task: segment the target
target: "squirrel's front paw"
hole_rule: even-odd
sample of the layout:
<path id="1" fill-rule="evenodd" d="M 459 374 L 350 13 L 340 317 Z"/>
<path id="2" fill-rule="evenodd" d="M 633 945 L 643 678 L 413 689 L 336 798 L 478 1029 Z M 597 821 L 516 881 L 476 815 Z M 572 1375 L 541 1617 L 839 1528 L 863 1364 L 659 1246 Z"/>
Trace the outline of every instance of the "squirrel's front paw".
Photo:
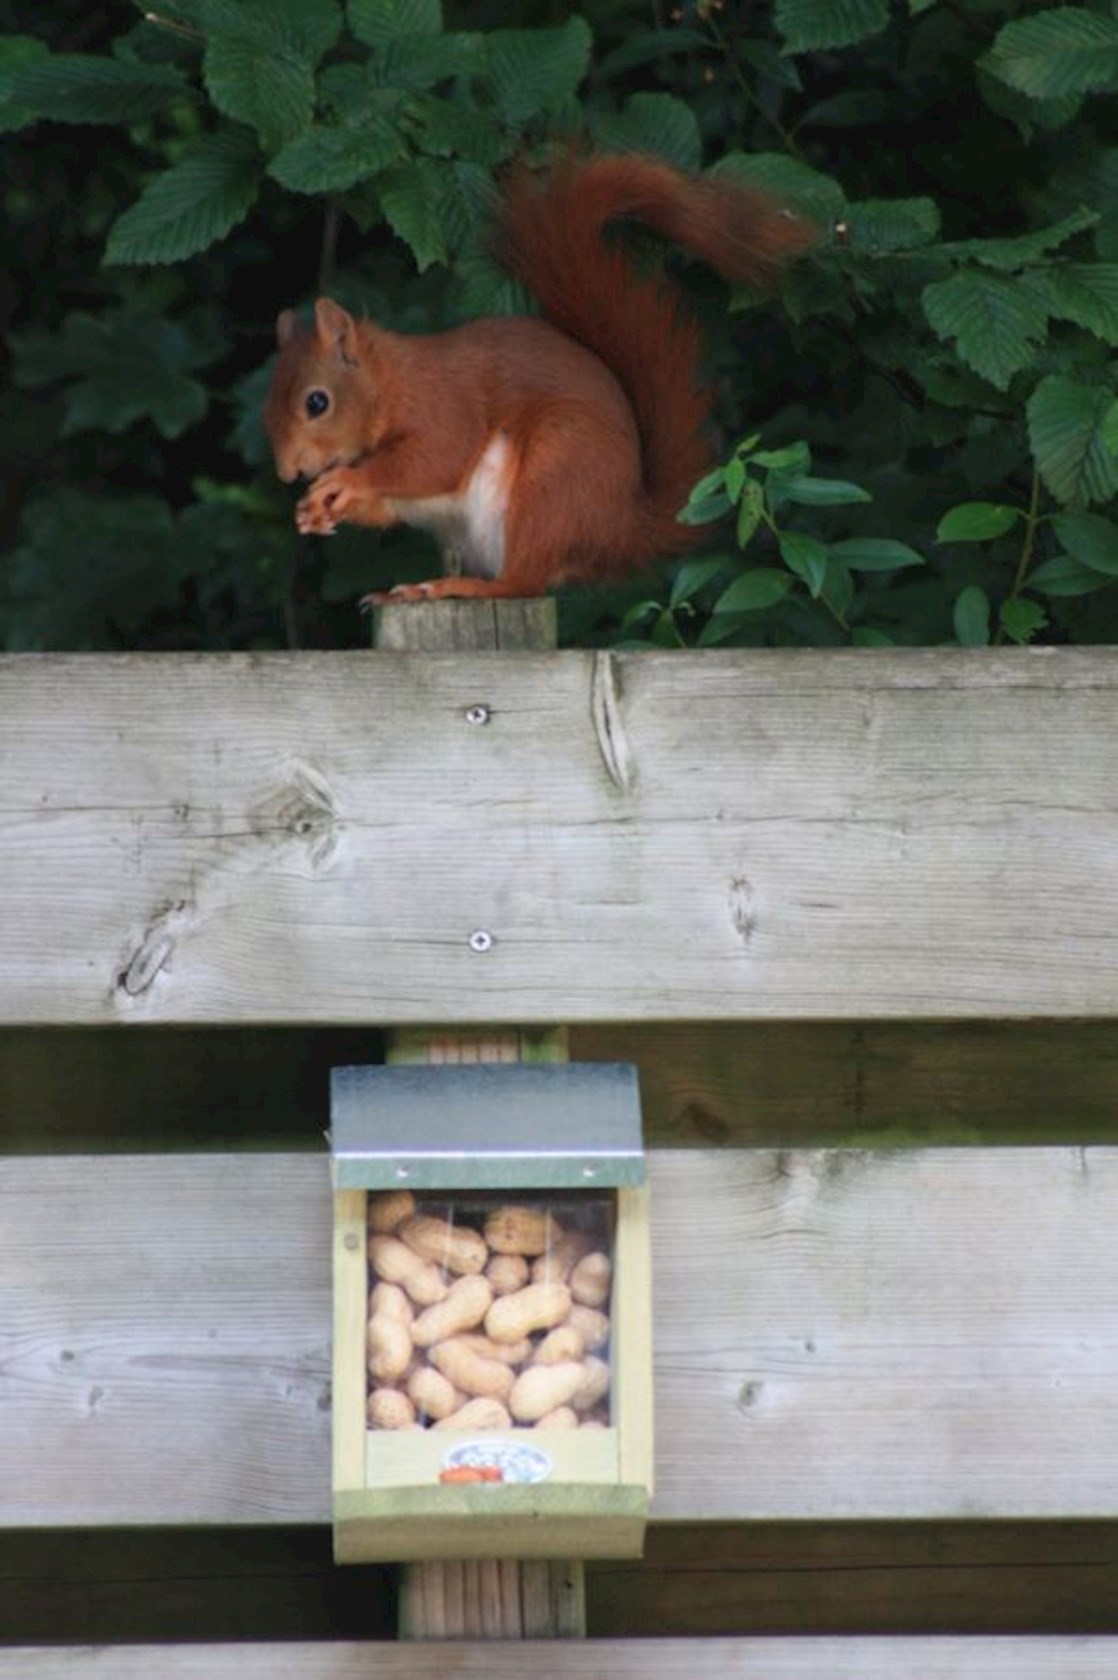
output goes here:
<path id="1" fill-rule="evenodd" d="M 301 535 L 332 535 L 338 523 L 345 518 L 346 509 L 352 499 L 352 490 L 347 481 L 346 469 L 333 469 L 320 475 L 297 505 L 295 515 L 296 525 Z"/>

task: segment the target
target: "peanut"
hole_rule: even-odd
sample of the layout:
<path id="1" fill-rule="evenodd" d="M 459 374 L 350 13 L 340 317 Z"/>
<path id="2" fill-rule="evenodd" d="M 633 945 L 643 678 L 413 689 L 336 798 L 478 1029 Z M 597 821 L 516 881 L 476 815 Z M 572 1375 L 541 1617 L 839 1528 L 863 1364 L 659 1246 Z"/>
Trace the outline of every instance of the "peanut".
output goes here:
<path id="1" fill-rule="evenodd" d="M 575 1265 L 570 1275 L 569 1284 L 574 1301 L 595 1309 L 603 1306 L 609 1301 L 612 1268 L 608 1256 L 600 1251 L 588 1254 Z"/>
<path id="2" fill-rule="evenodd" d="M 610 1388 L 610 1370 L 607 1362 L 589 1355 L 583 1362 L 583 1381 L 571 1397 L 571 1403 L 577 1411 L 589 1411 L 604 1399 Z"/>
<path id="3" fill-rule="evenodd" d="M 413 1307 L 405 1292 L 396 1284 L 379 1281 L 374 1287 L 370 1296 L 370 1319 L 379 1316 L 389 1317 L 405 1325 L 410 1324 L 415 1316 Z"/>
<path id="4" fill-rule="evenodd" d="M 485 1318 L 485 1330 L 495 1341 L 515 1342 L 535 1330 L 552 1328 L 566 1318 L 571 1308 L 570 1290 L 561 1283 L 547 1284 L 531 1284 L 513 1294 L 498 1298 L 489 1309 Z"/>
<path id="5" fill-rule="evenodd" d="M 415 1195 L 409 1190 L 388 1191 L 371 1197 L 368 1202 L 368 1226 L 371 1231 L 383 1234 L 392 1233 L 402 1221 L 414 1214 L 416 1206 Z"/>
<path id="6" fill-rule="evenodd" d="M 520 1374 L 513 1385 L 508 1401 L 510 1413 L 517 1422 L 534 1423 L 549 1413 L 567 1404 L 583 1383 L 585 1374 L 583 1365 L 574 1361 L 551 1366 L 531 1366 Z"/>
<path id="7" fill-rule="evenodd" d="M 413 1373 L 407 1382 L 407 1394 L 420 1414 L 435 1420 L 441 1420 L 460 1408 L 464 1403 L 465 1397 L 438 1371 L 430 1367 L 423 1367 Z"/>
<path id="8" fill-rule="evenodd" d="M 367 1422 L 371 1428 L 397 1430 L 409 1428 L 417 1424 L 415 1409 L 408 1396 L 393 1388 L 381 1387 L 373 1390 L 367 1398 Z"/>
<path id="9" fill-rule="evenodd" d="M 507 1205 L 496 1210 L 487 1218 L 484 1234 L 489 1248 L 500 1254 L 539 1255 L 558 1242 L 563 1230 L 548 1211 L 521 1206 Z"/>
<path id="10" fill-rule="evenodd" d="M 469 1430 L 508 1429 L 512 1421 L 507 1408 L 498 1400 L 490 1398 L 474 1398 L 449 1416 L 436 1422 L 432 1427 L 436 1429 L 456 1429 Z"/>
<path id="11" fill-rule="evenodd" d="M 501 1295 L 511 1293 L 525 1286 L 529 1280 L 529 1267 L 526 1258 L 520 1255 L 495 1254 L 490 1260 L 484 1271 L 496 1295 Z"/>
<path id="12" fill-rule="evenodd" d="M 566 1320 L 567 1324 L 579 1331 L 583 1337 L 586 1348 L 591 1350 L 601 1347 L 607 1342 L 610 1332 L 610 1321 L 606 1314 L 594 1308 L 575 1303 L 571 1308 Z"/>
<path id="13" fill-rule="evenodd" d="M 534 1426 L 537 1429 L 560 1428 L 567 1429 L 580 1427 L 580 1421 L 576 1413 L 571 1406 L 567 1405 L 557 1408 L 541 1417 Z"/>
<path id="14" fill-rule="evenodd" d="M 458 1275 L 467 1275 L 481 1272 L 489 1257 L 485 1242 L 479 1233 L 467 1227 L 456 1227 L 445 1220 L 431 1216 L 415 1215 L 399 1226 L 395 1234 L 421 1257 Z"/>
<path id="15" fill-rule="evenodd" d="M 437 1267 L 421 1259 L 413 1250 L 393 1236 L 377 1234 L 370 1237 L 368 1245 L 369 1258 L 379 1280 L 400 1284 L 415 1303 L 422 1306 L 430 1306 L 446 1297 L 447 1287 Z"/>
<path id="16" fill-rule="evenodd" d="M 397 1320 L 381 1314 L 370 1320 L 367 1327 L 367 1344 L 368 1366 L 370 1373 L 378 1382 L 390 1384 L 403 1375 L 412 1359 L 413 1347 L 408 1327 Z"/>
<path id="17" fill-rule="evenodd" d="M 460 1331 L 471 1330 L 481 1322 L 493 1300 L 492 1287 L 486 1278 L 476 1275 L 459 1277 L 449 1290 L 444 1300 L 428 1308 L 417 1317 L 411 1327 L 411 1337 L 417 1348 L 430 1347 L 455 1335 Z"/>
<path id="18" fill-rule="evenodd" d="M 533 1261 L 531 1270 L 532 1282 L 567 1282 L 574 1267 L 588 1252 L 591 1246 L 590 1241 L 583 1233 L 576 1230 L 567 1230 L 555 1244 Z"/>
<path id="19" fill-rule="evenodd" d="M 455 1338 L 459 1342 L 484 1358 L 496 1360 L 511 1366 L 523 1365 L 532 1355 L 532 1344 L 528 1338 L 523 1338 L 517 1342 L 507 1343 L 496 1342 L 484 1334 L 473 1332 L 467 1332 Z"/>
<path id="20" fill-rule="evenodd" d="M 583 1337 L 575 1327 L 568 1324 L 557 1327 L 545 1336 L 535 1349 L 532 1362 L 539 1365 L 550 1365 L 571 1361 L 581 1361 L 586 1351 Z"/>
<path id="21" fill-rule="evenodd" d="M 451 1339 L 432 1348 L 430 1352 L 431 1363 L 457 1389 L 473 1397 L 505 1399 L 513 1387 L 515 1375 L 509 1366 L 500 1362 L 482 1357 L 455 1339 Z"/>

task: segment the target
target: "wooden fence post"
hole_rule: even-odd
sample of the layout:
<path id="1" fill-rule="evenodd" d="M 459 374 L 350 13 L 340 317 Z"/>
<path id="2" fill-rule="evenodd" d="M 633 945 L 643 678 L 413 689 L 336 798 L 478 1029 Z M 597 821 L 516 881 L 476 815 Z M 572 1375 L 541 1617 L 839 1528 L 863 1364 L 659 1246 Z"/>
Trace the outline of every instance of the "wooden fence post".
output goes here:
<path id="1" fill-rule="evenodd" d="M 403 1565 L 400 1573 L 399 1636 L 404 1640 L 573 1638 L 585 1636 L 584 1570 L 578 1561 L 516 1560 L 466 1560 Z M 541 651 L 556 646 L 555 603 L 547 600 L 451 601 L 389 606 L 380 610 L 374 634 L 377 649 L 384 652 Z M 388 1060 L 441 1064 L 567 1060 L 566 1028 L 530 1032 L 511 1027 L 474 1032 L 397 1031 L 390 1037 Z"/>

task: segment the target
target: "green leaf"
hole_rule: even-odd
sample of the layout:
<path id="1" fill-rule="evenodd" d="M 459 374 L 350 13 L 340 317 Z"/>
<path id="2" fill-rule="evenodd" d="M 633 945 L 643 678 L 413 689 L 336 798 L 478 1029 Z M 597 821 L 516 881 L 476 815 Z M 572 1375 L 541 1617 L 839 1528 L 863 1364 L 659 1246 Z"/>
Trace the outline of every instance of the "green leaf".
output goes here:
<path id="1" fill-rule="evenodd" d="M 1112 580 L 1070 555 L 1060 554 L 1040 564 L 1029 574 L 1028 587 L 1051 597 L 1076 597 L 1092 593 L 1104 587 Z"/>
<path id="2" fill-rule="evenodd" d="M 607 80 L 623 75 L 631 69 L 677 54 L 710 51 L 712 43 L 706 34 L 694 29 L 677 27 L 632 31 L 614 48 L 598 59 L 595 66 L 596 77 Z"/>
<path id="3" fill-rule="evenodd" d="M 430 95 L 419 95 L 408 102 L 405 115 L 417 143 L 422 150 L 439 157 L 457 157 L 490 169 L 508 154 L 511 144 L 487 113 L 473 109 L 459 100 L 449 100 Z"/>
<path id="4" fill-rule="evenodd" d="M 859 129 L 870 126 L 895 122 L 897 114 L 896 103 L 888 94 L 876 88 L 864 87 L 844 88 L 834 95 L 812 104 L 798 120 L 798 127 L 847 128 Z"/>
<path id="5" fill-rule="evenodd" d="M 313 113 L 315 89 L 313 61 L 289 51 L 263 51 L 255 41 L 247 37 L 218 36 L 208 44 L 205 59 L 205 84 L 215 106 L 222 114 L 253 127 L 266 151 L 271 152 L 306 131 Z"/>
<path id="6" fill-rule="evenodd" d="M 999 623 L 1003 631 L 1012 641 L 1023 645 L 1031 641 L 1034 635 L 1048 623 L 1048 615 L 1041 605 L 1022 596 L 1003 602 L 999 610 Z"/>
<path id="7" fill-rule="evenodd" d="M 787 51 L 798 52 L 851 45 L 881 32 L 888 25 L 888 0 L 776 0 L 774 19 L 784 37 Z"/>
<path id="8" fill-rule="evenodd" d="M 1083 564 L 1108 577 L 1118 577 L 1118 526 L 1102 516 L 1084 512 L 1058 514 L 1052 521 L 1053 528 L 1064 549 Z"/>
<path id="9" fill-rule="evenodd" d="M 852 483 L 805 476 L 794 476 L 781 478 L 781 490 L 784 499 L 801 505 L 814 506 L 828 506 L 870 502 L 873 498 L 869 492 Z"/>
<path id="10" fill-rule="evenodd" d="M 290 190 L 305 193 L 326 193 L 346 190 L 397 161 L 403 150 L 403 141 L 394 126 L 376 113 L 371 113 L 361 126 L 336 128 L 317 125 L 289 143 L 270 161 L 268 173 Z"/>
<path id="11" fill-rule="evenodd" d="M 897 645 L 895 639 L 879 629 L 865 626 L 860 626 L 853 629 L 851 633 L 851 642 L 854 647 L 877 648 L 891 648 Z"/>
<path id="12" fill-rule="evenodd" d="M 770 472 L 784 473 L 792 478 L 804 476 L 811 467 L 810 446 L 803 440 L 798 440 L 792 444 L 776 450 L 752 451 L 748 457 L 749 462 Z"/>
<path id="13" fill-rule="evenodd" d="M 1002 28 L 982 66 L 1010 86 L 1036 98 L 1047 99 L 1118 87 L 1118 21 L 1099 13 L 1073 7 L 1060 7 L 1010 22 Z"/>
<path id="14" fill-rule="evenodd" d="M 1033 457 L 1047 487 L 1060 502 L 1078 503 L 1108 500 L 1118 489 L 1118 457 L 1115 453 L 1118 407 L 1112 391 L 1106 387 L 1084 384 L 1062 375 L 1052 375 L 1039 382 L 1027 405 L 1028 428 Z"/>
<path id="15" fill-rule="evenodd" d="M 747 473 L 745 462 L 739 453 L 735 453 L 727 462 L 723 470 L 723 478 L 726 491 L 732 502 L 737 502 L 746 483 Z"/>
<path id="16" fill-rule="evenodd" d="M 670 597 L 670 606 L 674 608 L 692 600 L 716 580 L 736 571 L 736 561 L 731 557 L 723 555 L 702 557 L 686 561 L 682 564 L 673 581 Z"/>
<path id="17" fill-rule="evenodd" d="M 736 525 L 736 542 L 743 549 L 747 546 L 758 528 L 764 516 L 764 489 L 756 479 L 748 478 L 743 485 L 740 495 Z"/>
<path id="18" fill-rule="evenodd" d="M 603 112 L 591 118 L 592 133 L 602 149 L 626 152 L 639 151 L 658 155 L 682 170 L 695 171 L 701 164 L 702 140 L 696 118 L 689 105 L 669 94 L 652 92 L 632 95 L 621 112 Z"/>
<path id="19" fill-rule="evenodd" d="M 260 160 L 257 148 L 244 131 L 219 130 L 200 141 L 182 161 L 150 181 L 139 200 L 116 221 L 109 235 L 105 260 L 109 263 L 170 263 L 202 251 L 222 237 L 244 218 L 256 199 L 260 175 Z"/>
<path id="20" fill-rule="evenodd" d="M 1095 210 L 1081 208 L 1052 225 L 1026 234 L 1004 239 L 973 239 L 942 244 L 935 248 L 934 255 L 958 259 L 968 259 L 1003 272 L 1015 272 L 1035 263 L 1075 235 L 1093 228 L 1101 219 Z"/>
<path id="21" fill-rule="evenodd" d="M 592 41 L 589 25 L 577 14 L 559 29 L 492 30 L 487 37 L 487 72 L 504 119 L 516 127 L 539 113 L 557 109 L 573 97 L 588 68 Z"/>
<path id="22" fill-rule="evenodd" d="M 781 601 L 794 586 L 794 578 L 788 571 L 762 567 L 745 572 L 732 583 L 719 599 L 714 610 L 717 615 L 767 609 Z"/>
<path id="23" fill-rule="evenodd" d="M 150 419 L 164 437 L 174 439 L 206 413 L 207 391 L 190 373 L 216 359 L 223 347 L 205 336 L 199 337 L 186 325 L 145 310 L 121 309 L 96 317 L 80 312 L 70 313 L 58 335 L 35 330 L 12 336 L 17 384 L 36 388 L 61 379 L 68 382 L 63 436 L 90 429 L 121 433 L 138 420 Z"/>
<path id="24" fill-rule="evenodd" d="M 928 321 L 941 338 L 955 340 L 962 360 L 1000 389 L 1006 389 L 1013 375 L 1029 364 L 1046 333 L 1047 316 L 1037 299 L 1018 282 L 1000 275 L 972 268 L 925 287 L 921 298 Z"/>
<path id="25" fill-rule="evenodd" d="M 782 55 L 771 42 L 760 38 L 748 38 L 737 41 L 737 54 L 764 80 L 771 82 L 777 86 L 802 93 L 802 82 L 797 68 L 790 59 Z"/>
<path id="26" fill-rule="evenodd" d="M 441 0 L 348 0 L 347 11 L 351 30 L 358 40 L 373 47 L 380 47 L 404 37 L 438 35 L 444 26 Z"/>
<path id="27" fill-rule="evenodd" d="M 420 272 L 437 262 L 446 262 L 448 255 L 446 236 L 446 172 L 443 166 L 431 160 L 419 159 L 397 167 L 378 177 L 376 186 L 386 217 L 393 229 L 411 248 Z"/>
<path id="28" fill-rule="evenodd" d="M 370 75 L 375 86 L 424 91 L 449 78 L 472 74 L 483 70 L 485 61 L 485 37 L 479 33 L 451 32 L 437 35 L 410 35 L 391 41 L 376 53 L 370 65 Z"/>
<path id="29" fill-rule="evenodd" d="M 0 36 L 0 133 L 15 131 L 36 120 L 35 112 L 29 107 L 16 103 L 12 96 L 12 89 L 16 76 L 33 64 L 46 58 L 48 54 L 46 43 L 35 37 L 16 35 Z"/>
<path id="30" fill-rule="evenodd" d="M 956 638 L 961 645 L 966 647 L 987 646 L 990 639 L 990 603 L 984 591 L 979 587 L 971 585 L 961 591 L 955 602 L 953 616 L 953 621 Z"/>
<path id="31" fill-rule="evenodd" d="M 879 254 L 922 247 L 936 238 L 940 227 L 939 211 L 935 203 L 927 197 L 903 200 L 868 200 L 848 205 L 843 212 L 843 220 L 847 225 L 849 245 L 852 249 L 869 254 Z"/>
<path id="32" fill-rule="evenodd" d="M 1070 321 L 1092 332 L 1110 346 L 1118 346 L 1118 263 L 1067 263 L 1036 271 L 1029 276 L 1029 283 L 1051 315 Z"/>
<path id="33" fill-rule="evenodd" d="M 855 591 L 854 582 L 849 567 L 832 552 L 828 561 L 826 582 L 822 591 L 822 601 L 828 605 L 835 616 L 840 619 L 844 618 L 853 600 Z"/>
<path id="34" fill-rule="evenodd" d="M 942 517 L 936 530 L 936 541 L 943 542 L 987 541 L 1001 536 L 1010 530 L 1021 516 L 1020 510 L 1008 505 L 983 502 L 959 504 Z"/>
<path id="35" fill-rule="evenodd" d="M 784 153 L 764 153 L 748 154 L 733 152 L 726 155 L 707 172 L 711 179 L 728 179 L 770 194 L 774 198 L 825 226 L 841 214 L 845 201 L 843 190 L 837 182 Z"/>
<path id="36" fill-rule="evenodd" d="M 884 572 L 925 565 L 925 559 L 908 545 L 895 540 L 870 537 L 856 537 L 830 544 L 830 554 L 855 571 Z"/>
<path id="37" fill-rule="evenodd" d="M 170 66 L 140 64 L 86 54 L 57 54 L 13 71 L 7 97 L 35 117 L 74 123 L 134 124 L 154 116 L 175 100 L 193 93 L 181 75 Z"/>
<path id="38" fill-rule="evenodd" d="M 823 588 L 827 573 L 828 553 L 827 546 L 807 534 L 796 532 L 780 532 L 778 542 L 781 556 L 790 571 L 807 584 L 812 598 L 818 598 Z"/>
<path id="39" fill-rule="evenodd" d="M 720 518 L 730 510 L 731 502 L 725 488 L 725 469 L 720 466 L 704 476 L 693 488 L 686 504 L 677 516 L 678 522 L 689 525 L 701 525 Z"/>
<path id="40" fill-rule="evenodd" d="M 204 34 L 208 40 L 239 39 L 253 43 L 262 57 L 272 52 L 293 54 L 316 63 L 338 42 L 344 18 L 338 0 L 170 0 L 171 10 Z"/>

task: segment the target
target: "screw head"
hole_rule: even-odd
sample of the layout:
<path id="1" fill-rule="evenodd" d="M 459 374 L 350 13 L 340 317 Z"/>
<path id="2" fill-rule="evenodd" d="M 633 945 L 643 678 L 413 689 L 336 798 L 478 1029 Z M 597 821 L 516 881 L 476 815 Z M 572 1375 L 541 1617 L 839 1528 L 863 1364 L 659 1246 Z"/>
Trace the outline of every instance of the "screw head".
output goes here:
<path id="1" fill-rule="evenodd" d="M 468 707 L 465 713 L 466 722 L 474 726 L 484 726 L 490 721 L 491 715 L 490 709 L 487 705 L 479 703 Z"/>
<path id="2" fill-rule="evenodd" d="M 470 950 L 477 954 L 486 954 L 493 948 L 494 942 L 493 934 L 484 929 L 477 929 L 470 934 L 468 942 Z"/>

